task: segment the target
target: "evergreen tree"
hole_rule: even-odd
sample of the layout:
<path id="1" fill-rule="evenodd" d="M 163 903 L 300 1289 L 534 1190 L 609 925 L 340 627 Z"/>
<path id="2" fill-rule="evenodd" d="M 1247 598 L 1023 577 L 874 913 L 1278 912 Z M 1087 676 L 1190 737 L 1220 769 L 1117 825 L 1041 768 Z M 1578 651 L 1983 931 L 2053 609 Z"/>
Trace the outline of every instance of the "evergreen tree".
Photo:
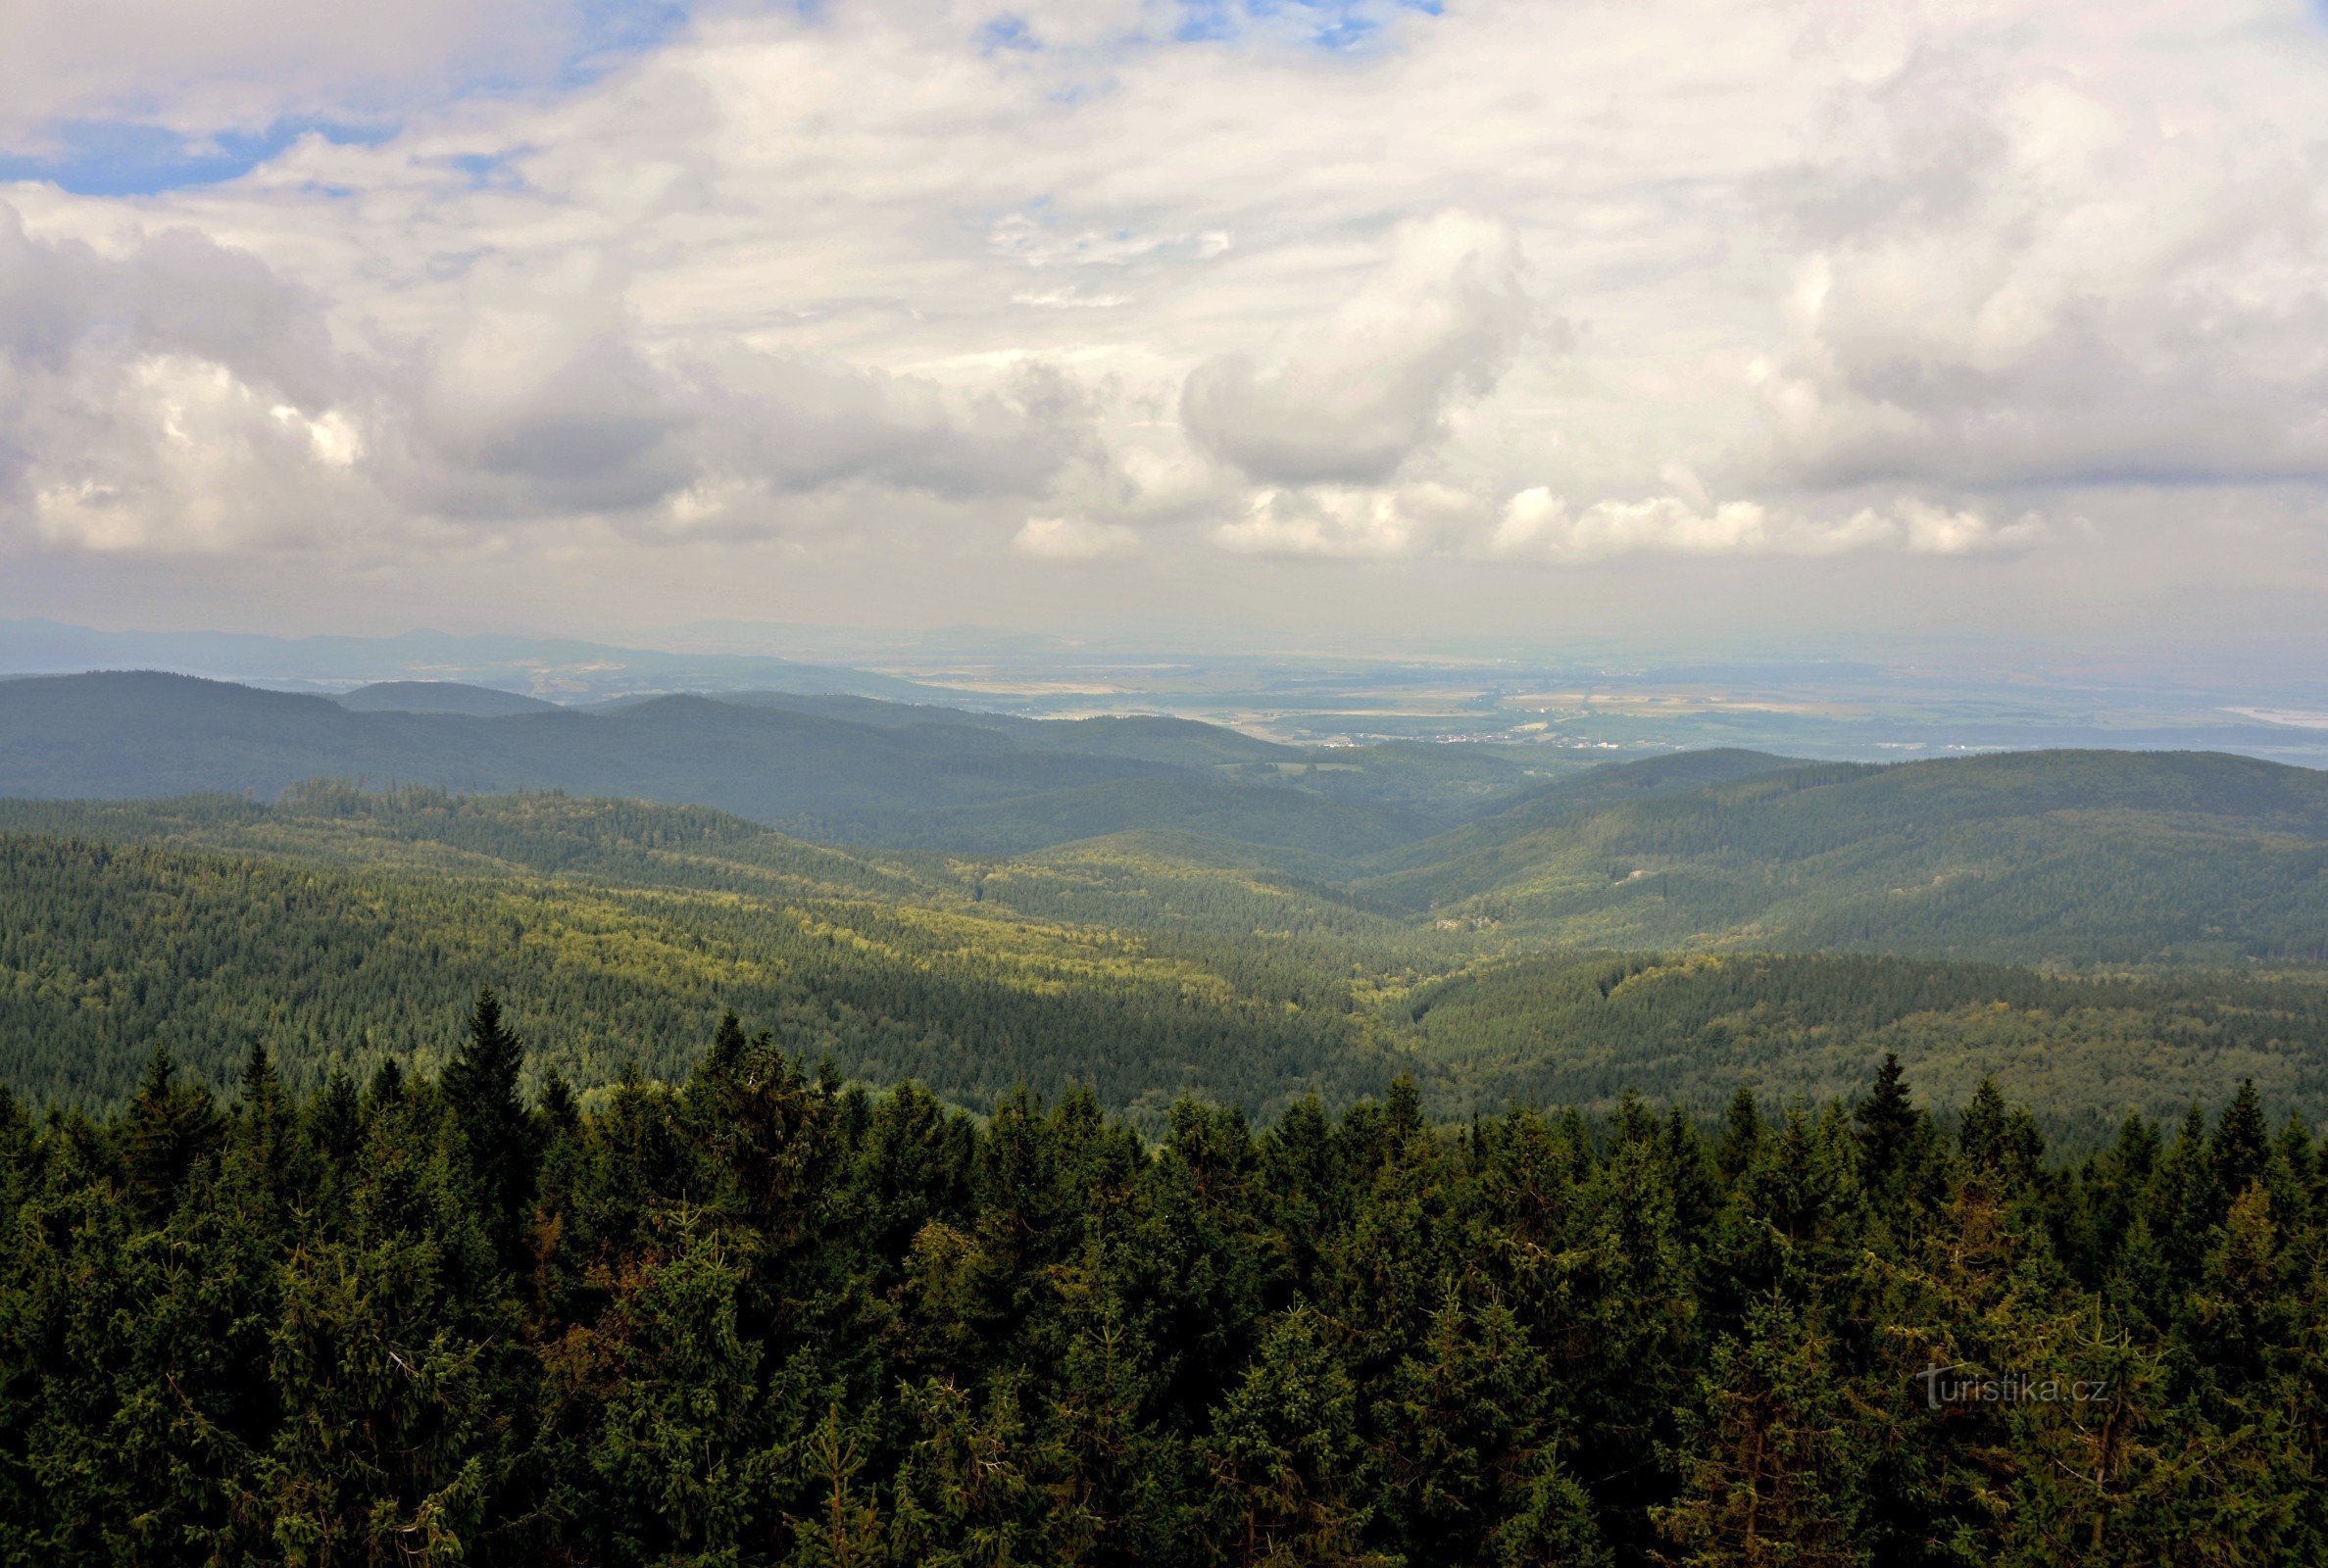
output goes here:
<path id="1" fill-rule="evenodd" d="M 1624 1099 L 1607 1118 L 1527 1107 L 1434 1128 L 1425 1102 L 1294 1103 L 1270 1124 L 1191 1095 L 1157 1115 L 1155 1145 L 1089 1092 L 1010 1095 L 979 1119 L 916 1087 L 849 1089 L 740 1027 L 699 1034 L 721 1057 L 670 1086 L 634 1069 L 585 1104 L 555 1072 L 526 1117 L 506 1024 L 482 1007 L 446 1074 L 381 1074 L 367 1097 L 337 1070 L 303 1103 L 256 1051 L 225 1115 L 160 1052 L 118 1114 L 31 1116 L 0 1096 L 0 1562 L 824 1565 L 1215 1568 L 1254 1563 L 1529 1565 L 2233 1565 L 2328 1561 L 2328 1339 L 2318 1149 L 2301 1121 L 2265 1122 L 2257 1095 L 2196 1108 L 2169 1149 L 2139 1115 L 2105 1152 L 2053 1161 L 2027 1110 L 1984 1085 L 1955 1156 L 1892 1090 L 1738 1116 L 1713 1146 L 1685 1113 Z M 514 1246 L 478 1157 L 513 1128 L 539 1151 Z M 1884 1149 L 1905 1149 L 1896 1208 L 1875 1188 Z"/>
<path id="2" fill-rule="evenodd" d="M 2231 1103 L 2222 1111 L 2209 1151 L 2218 1201 L 2226 1207 L 2263 1174 L 2269 1152 L 2269 1131 L 2253 1077 L 2244 1079 Z"/>
<path id="3" fill-rule="evenodd" d="M 1741 1084 L 1729 1103 L 1717 1153 L 1718 1166 L 1725 1179 L 1735 1181 L 1751 1164 L 1764 1129 L 1761 1116 L 1751 1087 Z"/>
<path id="4" fill-rule="evenodd" d="M 463 1047 L 442 1073 L 441 1088 L 488 1216 L 487 1229 L 507 1254 L 519 1247 L 524 1210 L 533 1197 L 536 1152 L 533 1126 L 518 1092 L 524 1052 L 519 1037 L 505 1026 L 498 999 L 488 987 L 480 991 L 470 1017 Z"/>
<path id="5" fill-rule="evenodd" d="M 1922 1117 L 1912 1104 L 1897 1053 L 1887 1052 L 1870 1091 L 1853 1108 L 1866 1185 L 1876 1193 L 1891 1195 L 1901 1180 L 1922 1128 Z"/>
<path id="6" fill-rule="evenodd" d="M 318 1152 L 333 1166 L 344 1169 L 355 1154 L 363 1134 L 362 1105 L 353 1079 L 343 1065 L 336 1065 L 308 1108 L 309 1135 Z"/>
<path id="7" fill-rule="evenodd" d="M 174 1064 L 168 1049 L 157 1046 L 122 1127 L 121 1145 L 130 1192 L 142 1212 L 153 1218 L 169 1212 L 191 1170 L 216 1143 L 219 1128 L 209 1093 L 200 1087 L 176 1085 Z"/>
<path id="8" fill-rule="evenodd" d="M 1360 1564 L 1375 1560 L 1361 1544 L 1370 1510 L 1360 1493 L 1356 1389 L 1323 1340 L 1314 1312 L 1299 1307 L 1278 1319 L 1263 1341 L 1257 1358 L 1220 1407 L 1200 1450 L 1214 1484 L 1214 1541 L 1228 1560 L 1248 1568 Z"/>
<path id="9" fill-rule="evenodd" d="M 1831 1343 L 1808 1314 L 1774 1295 L 1756 1303 L 1741 1334 L 1717 1344 L 1683 1418 L 1672 1456 L 1681 1489 L 1674 1502 L 1652 1510 L 1661 1533 L 1693 1568 L 1760 1568 L 1764 1565 L 1857 1565 L 1868 1559 L 1856 1528 L 1860 1503 L 1860 1473 L 1869 1456 L 1850 1427 L 1850 1409 Z"/>

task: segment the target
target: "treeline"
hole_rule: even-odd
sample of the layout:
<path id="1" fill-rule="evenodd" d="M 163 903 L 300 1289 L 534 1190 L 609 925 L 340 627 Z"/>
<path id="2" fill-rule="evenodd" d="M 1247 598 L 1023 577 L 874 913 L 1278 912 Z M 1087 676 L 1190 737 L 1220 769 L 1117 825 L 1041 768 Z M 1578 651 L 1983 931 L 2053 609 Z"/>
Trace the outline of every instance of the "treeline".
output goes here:
<path id="1" fill-rule="evenodd" d="M 487 994 L 441 1074 L 336 1072 L 304 1098 L 255 1050 L 224 1106 L 156 1054 L 125 1109 L 108 1121 L 0 1107 L 0 1560 L 31 1562 L 779 1564 L 2243 1564 L 2328 1557 L 2328 1496 L 2317 1484 L 2328 1391 L 2328 1163 L 2301 1120 L 2272 1128 L 2253 1088 L 2170 1130 L 2135 1116 L 2108 1151 L 2071 1164 L 2049 1157 L 2036 1122 L 1984 1083 L 1942 1130 L 1889 1060 L 1852 1100 L 1763 1107 L 1743 1091 L 1713 1126 L 1628 1097 L 1607 1117 L 1533 1109 L 1435 1126 L 1409 1083 L 1334 1116 L 1303 1101 L 1258 1131 L 1238 1111 L 1182 1100 L 1155 1146 L 1078 1090 L 1050 1104 L 1020 1090 L 973 1120 L 911 1085 L 873 1095 L 727 1021 L 679 1086 L 628 1076 L 586 1107 L 556 1072 L 524 1096 L 521 1046 Z"/>

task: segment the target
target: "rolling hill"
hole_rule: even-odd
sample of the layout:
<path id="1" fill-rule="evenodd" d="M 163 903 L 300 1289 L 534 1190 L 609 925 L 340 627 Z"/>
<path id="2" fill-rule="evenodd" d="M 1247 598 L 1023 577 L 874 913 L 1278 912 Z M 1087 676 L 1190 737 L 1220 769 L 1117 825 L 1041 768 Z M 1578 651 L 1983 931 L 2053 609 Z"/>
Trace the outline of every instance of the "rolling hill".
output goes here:
<path id="1" fill-rule="evenodd" d="M 390 681 L 373 683 L 335 695 L 338 705 L 355 711 L 396 711 L 453 713 L 480 717 L 501 717 L 520 713 L 554 711 L 558 705 L 518 693 L 449 681 Z"/>
<path id="2" fill-rule="evenodd" d="M 1665 788 L 1680 758 L 1621 767 L 1548 788 L 1510 809 L 1388 853 L 1348 885 L 1355 895 L 1415 915 L 1503 927 L 1538 946 L 1888 952 L 2023 962 L 2106 963 L 2328 958 L 2328 774 L 2217 753 L 2023 752 L 1897 765 L 1792 764 L 1751 754 L 1709 754 L 1728 775 L 1693 788 Z"/>
<path id="3" fill-rule="evenodd" d="M 490 716 L 391 708 L 362 712 L 328 700 L 168 675 L 117 674 L 0 681 L 0 795 L 130 800 L 209 791 L 267 800 L 315 777 L 431 783 L 456 792 L 550 791 L 718 808 L 795 838 L 999 863 L 1065 849 L 1118 900 L 1145 878 L 1183 889 L 1263 875 L 1412 931 L 1463 930 L 1508 955 L 1562 950 L 1882 952 L 1942 958 L 2074 965 L 2328 959 L 2328 774 L 2230 755 L 2094 751 L 2012 753 L 1900 764 L 1811 763 L 1744 751 L 1686 753 L 1545 777 L 1496 754 L 1444 745 L 1304 751 L 1188 720 L 1133 716 L 1046 721 L 840 696 L 662 697 Z M 455 688 L 424 688 L 429 701 L 477 705 L 498 697 Z"/>
<path id="4" fill-rule="evenodd" d="M 233 1074 L 256 1037 L 303 1087 L 338 1063 L 364 1074 L 384 1057 L 439 1065 L 466 999 L 487 981 L 506 991 L 533 1033 L 534 1060 L 588 1088 L 618 1081 L 628 1062 L 655 1077 L 681 1077 L 723 1008 L 867 1082 L 915 1076 L 957 1103 L 981 1108 L 1021 1081 L 1049 1095 L 1080 1082 L 1153 1133 L 1181 1093 L 1215 1095 L 1266 1115 L 1311 1093 L 1343 1104 L 1409 1073 L 1440 1115 L 1499 1110 L 1513 1100 L 1607 1106 L 1631 1088 L 1712 1116 L 1741 1080 L 1776 1096 L 1851 1092 L 1889 1049 L 1941 1097 L 1961 1102 L 1984 1072 L 2042 1106 L 2050 1124 L 2092 1143 L 2131 1107 L 2158 1116 L 2251 1075 L 2272 1104 L 2328 1113 L 2328 978 L 2319 971 L 2072 977 L 2008 966 L 1851 955 L 1618 955 L 1529 951 L 1505 929 L 1452 930 L 1384 911 L 1335 888 L 1223 858 L 1222 843 L 1153 832 L 1091 840 L 1015 858 L 846 850 L 801 842 L 710 808 L 542 796 L 468 796 L 299 787 L 272 805 L 220 796 L 152 803 L 0 802 L 0 1078 L 25 1097 L 97 1106 L 119 1102 L 156 1043 L 215 1084 Z"/>
<path id="5" fill-rule="evenodd" d="M 1257 848 L 1348 858 L 1429 834 L 1492 801 L 1475 758 L 1453 766 L 1444 804 L 1432 810 L 1430 748 L 1313 770 L 1302 752 L 1194 721 L 1149 717 L 1032 720 L 854 699 L 653 697 L 576 709 L 541 708 L 495 715 L 441 710 L 452 702 L 431 691 L 437 710 L 418 711 L 400 689 L 383 702 L 348 703 L 167 674 L 131 672 L 0 680 L 0 796 L 131 800 L 210 791 L 269 798 L 307 778 L 433 783 L 459 792 L 544 789 L 716 807 L 799 835 L 830 841 L 1007 853 L 1157 825 L 1226 836 Z M 1534 781 L 1523 767 L 1491 760 L 1514 796 Z M 1367 798 L 1376 774 L 1386 779 L 1382 800 Z"/>

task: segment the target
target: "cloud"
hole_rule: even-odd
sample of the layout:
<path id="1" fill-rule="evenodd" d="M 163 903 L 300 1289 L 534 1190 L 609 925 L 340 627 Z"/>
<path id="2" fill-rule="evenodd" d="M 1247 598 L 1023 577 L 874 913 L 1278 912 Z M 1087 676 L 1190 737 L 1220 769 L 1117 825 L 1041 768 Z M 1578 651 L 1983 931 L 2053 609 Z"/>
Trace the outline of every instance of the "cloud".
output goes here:
<path id="1" fill-rule="evenodd" d="M 724 345 L 668 350 L 649 343 L 606 271 L 582 255 L 538 270 L 505 269 L 468 289 L 459 312 L 420 345 L 376 340 L 343 352 L 317 301 L 249 255 L 176 228 L 140 239 L 119 256 L 27 234 L 13 208 L 0 210 L 0 526 L 50 545 L 105 551 L 221 551 L 269 542 L 312 547 L 369 531 L 376 544 L 413 526 L 472 528 L 577 515 L 614 520 L 660 539 L 775 529 L 780 498 L 847 485 L 964 498 L 1036 495 L 1092 444 L 1081 391 L 1042 364 L 1021 364 L 998 386 L 969 393 L 819 356 Z"/>
<path id="2" fill-rule="evenodd" d="M 1047 561 L 1081 562 L 1129 553 L 1139 548 L 1139 537 L 1130 527 L 1072 515 L 1029 518 L 1013 538 L 1013 549 L 1021 556 Z"/>
<path id="3" fill-rule="evenodd" d="M 2083 79 L 2058 70 L 2058 54 L 1977 37 L 1909 62 L 1884 91 L 1839 102 L 1846 134 L 1830 155 L 1773 179 L 1782 219 L 1802 244 L 1788 303 L 1797 340 L 1755 368 L 1753 379 L 1774 434 L 1770 472 L 1785 482 L 1839 487 L 1907 478 L 1982 487 L 2145 481 L 2178 485 L 2328 478 L 2328 276 L 2318 141 L 2279 120 L 2282 105 L 2261 79 L 2246 111 L 2226 111 L 2209 72 L 2121 70 Z M 2187 44 L 2203 56 L 2230 39 L 2203 26 Z"/>
<path id="4" fill-rule="evenodd" d="M 1959 556 L 2010 550 L 2030 544 L 2043 531 L 2042 519 L 2030 513 L 2010 524 L 1997 525 L 1976 510 L 1947 508 L 1907 496 L 1883 509 L 1863 508 L 1821 520 L 1743 499 L 1714 504 L 1680 496 L 1598 501 L 1572 513 L 1566 503 L 1543 486 L 1513 495 L 1485 546 L 1490 557 L 1587 562 L 1637 553 L 1717 556 L 1777 555 L 1821 556 L 1878 549 L 1921 555 Z"/>
<path id="5" fill-rule="evenodd" d="M 1222 550 L 1241 555 L 1357 559 L 1404 558 L 1429 551 L 1476 513 L 1476 504 L 1468 494 L 1442 486 L 1421 484 L 1394 488 L 1327 485 L 1263 490 L 1251 499 L 1244 517 L 1214 528 L 1213 540 Z"/>
<path id="6" fill-rule="evenodd" d="M 1391 257 L 1331 316 L 1300 332 L 1265 365 L 1240 354 L 1214 356 L 1192 369 L 1182 391 L 1181 416 L 1197 444 L 1258 479 L 1282 483 L 1363 482 L 1387 478 L 1415 453 L 1443 440 L 1452 409 L 1492 390 L 1534 318 L 1515 238 L 1507 224 L 1452 211 L 1403 226 L 1393 238 Z"/>
<path id="7" fill-rule="evenodd" d="M 260 543 L 295 528 L 325 538 L 360 520 L 377 524 L 383 509 L 355 476 L 368 445 L 349 368 L 333 343 L 317 302 L 253 259 L 187 230 L 165 230 L 113 259 L 75 242 L 45 242 L 26 233 L 15 210 L 0 202 L 0 539 L 13 530 L 49 544 L 111 552 L 230 549 Z"/>
<path id="8" fill-rule="evenodd" d="M 990 7 L 883 0 L 711 9 L 572 73 L 576 13 L 558 3 L 346 5 L 284 19 L 234 0 L 34 10 L 0 65 L 0 105 L 25 146 L 106 113 L 194 138 L 313 113 L 371 117 L 366 137 L 273 139 L 243 177 L 138 198 L 80 198 L 33 181 L 0 188 L 25 220 L 0 217 L 0 554 L 102 552 L 121 582 L 131 558 L 208 553 L 221 582 L 259 581 L 272 559 L 367 564 L 423 610 L 471 550 L 550 607 L 590 573 L 686 613 L 712 593 L 792 594 L 806 553 L 834 564 L 817 614 L 948 617 L 965 590 L 998 606 L 1077 584 L 1070 609 L 1210 612 L 1283 558 L 1412 563 L 1416 616 L 1484 615 L 1518 561 L 1611 560 L 1596 613 L 1685 616 L 1658 585 L 1758 559 L 1757 577 L 1850 586 L 1855 612 L 1925 617 L 1915 563 L 1975 561 L 1986 592 L 2122 617 L 2155 585 L 2283 583 L 2328 528 L 2328 243 L 2316 96 L 2328 36 L 2294 0 L 2109 9 L 2059 1 L 1844 10 L 1812 1 L 1644 0 L 1617 15 L 1500 1 L 1368 10 L 1365 37 L 1320 36 L 1310 10 L 1279 7 L 1214 36 L 1181 36 L 1181 10 L 1140 0 L 1017 6 L 1005 38 Z M 897 561 L 932 561 L 924 601 L 899 609 Z M 1039 558 L 1103 542 L 1088 572 L 1035 570 Z M 477 65 L 507 54 L 509 77 L 478 89 Z"/>
<path id="9" fill-rule="evenodd" d="M 254 0 L 92 0 L 89 4 L 11 6 L 6 50 L 0 50 L 0 150 L 42 152 L 59 122 L 126 116 L 199 136 L 205 132 L 266 126 L 284 118 L 318 114 L 359 119 L 400 107 L 416 95 L 431 97 L 463 78 L 492 71 L 506 80 L 542 74 L 592 37 L 585 7 L 563 0 L 400 0 L 399 4 L 339 3 L 288 8 Z"/>

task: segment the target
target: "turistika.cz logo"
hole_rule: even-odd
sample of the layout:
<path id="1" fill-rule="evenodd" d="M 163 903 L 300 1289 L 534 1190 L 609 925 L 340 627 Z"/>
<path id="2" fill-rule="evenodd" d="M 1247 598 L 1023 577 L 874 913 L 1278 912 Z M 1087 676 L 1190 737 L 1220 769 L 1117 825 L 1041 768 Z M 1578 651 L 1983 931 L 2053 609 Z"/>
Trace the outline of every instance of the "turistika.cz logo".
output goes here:
<path id="1" fill-rule="evenodd" d="M 1967 1363 L 1930 1366 L 1917 1375 L 1924 1382 L 1928 1408 L 1935 1410 L 1954 1404 L 2091 1403 L 2107 1399 L 2109 1388 L 2107 1379 L 2069 1379 L 2021 1373 L 1980 1374 Z"/>

